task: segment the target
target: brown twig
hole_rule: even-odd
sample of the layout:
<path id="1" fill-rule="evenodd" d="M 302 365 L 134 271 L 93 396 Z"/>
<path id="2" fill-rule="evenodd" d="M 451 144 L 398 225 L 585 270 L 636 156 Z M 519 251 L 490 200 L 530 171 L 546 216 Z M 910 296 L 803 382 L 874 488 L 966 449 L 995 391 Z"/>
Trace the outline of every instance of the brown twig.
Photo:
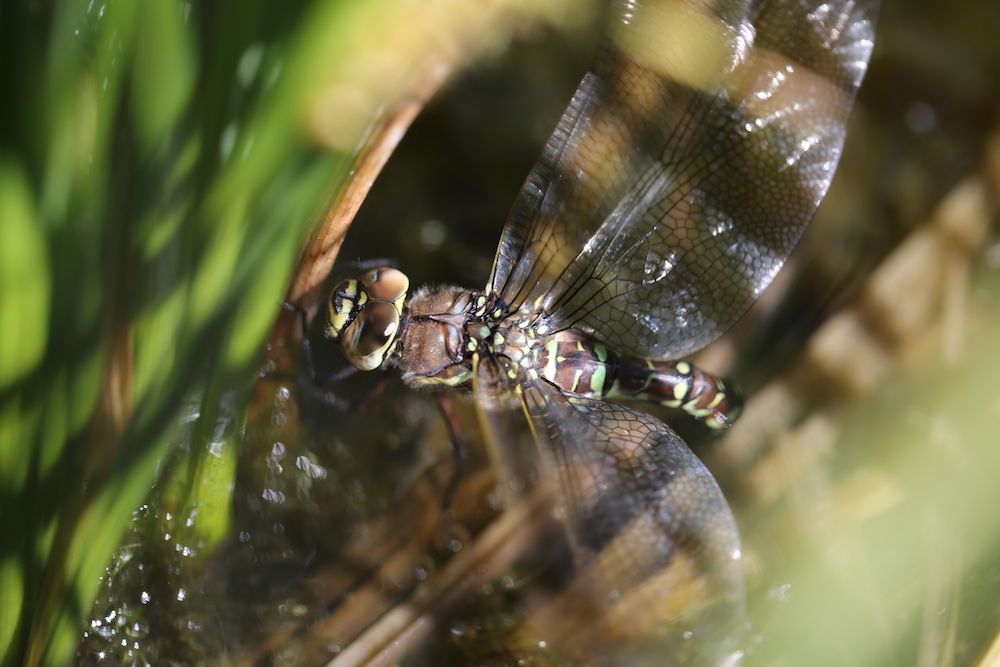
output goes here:
<path id="1" fill-rule="evenodd" d="M 378 175 L 418 114 L 447 79 L 452 69 L 450 63 L 436 62 L 428 65 L 423 76 L 414 87 L 412 95 L 403 101 L 386 119 L 371 136 L 357 157 L 351 171 L 351 175 L 343 189 L 334 196 L 319 228 L 306 246 L 286 297 L 288 302 L 310 308 L 314 296 L 333 266 L 348 230 Z"/>
<path id="2" fill-rule="evenodd" d="M 480 586 L 498 577 L 522 554 L 534 545 L 546 524 L 548 501 L 546 493 L 538 492 L 507 510 L 481 533 L 473 544 L 453 559 L 435 578 L 419 589 L 411 599 L 391 609 L 330 663 L 327 667 L 382 667 L 397 664 L 421 643 L 436 625 L 439 618 Z"/>

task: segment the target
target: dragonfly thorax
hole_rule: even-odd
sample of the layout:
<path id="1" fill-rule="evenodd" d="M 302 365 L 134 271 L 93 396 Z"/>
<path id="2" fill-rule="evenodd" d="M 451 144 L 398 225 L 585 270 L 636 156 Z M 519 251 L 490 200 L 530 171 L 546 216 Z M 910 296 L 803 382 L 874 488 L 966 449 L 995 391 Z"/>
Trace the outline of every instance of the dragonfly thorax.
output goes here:
<path id="1" fill-rule="evenodd" d="M 419 290 L 407 303 L 394 363 L 400 367 L 405 381 L 414 386 L 433 386 L 466 387 L 471 383 L 474 358 L 478 355 L 515 355 L 514 347 L 525 348 L 531 343 L 518 331 L 506 308 L 497 300 L 456 286 Z M 520 357 L 523 350 L 517 349 L 515 354 Z"/>
<path id="2" fill-rule="evenodd" d="M 466 328 L 470 321 L 473 295 L 469 290 L 453 287 L 440 287 L 431 289 L 424 288 L 417 291 L 406 303 L 398 344 L 393 356 L 393 363 L 399 367 L 406 382 L 412 385 L 441 384 L 451 386 L 461 386 L 470 379 L 471 367 L 467 358 L 467 337 Z"/>

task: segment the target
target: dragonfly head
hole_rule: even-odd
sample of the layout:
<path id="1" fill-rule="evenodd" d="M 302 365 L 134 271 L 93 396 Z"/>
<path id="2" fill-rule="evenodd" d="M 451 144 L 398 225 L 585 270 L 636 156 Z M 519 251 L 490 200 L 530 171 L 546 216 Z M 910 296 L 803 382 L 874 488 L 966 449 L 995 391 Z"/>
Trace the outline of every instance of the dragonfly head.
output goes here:
<path id="1" fill-rule="evenodd" d="M 360 370 L 373 370 L 379 367 L 391 353 L 399 331 L 403 305 L 409 285 L 407 276 L 395 268 L 382 267 L 365 272 L 361 277 L 342 280 L 332 291 L 327 304 L 327 322 L 323 335 L 332 340 L 340 340 L 347 359 Z"/>

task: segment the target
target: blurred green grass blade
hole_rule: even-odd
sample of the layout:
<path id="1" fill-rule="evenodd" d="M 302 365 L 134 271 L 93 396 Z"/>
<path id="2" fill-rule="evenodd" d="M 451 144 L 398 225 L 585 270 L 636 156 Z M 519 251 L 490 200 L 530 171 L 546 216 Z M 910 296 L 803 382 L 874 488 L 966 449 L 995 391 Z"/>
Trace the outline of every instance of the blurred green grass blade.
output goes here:
<path id="1" fill-rule="evenodd" d="M 39 407 L 32 404 L 21 392 L 8 394 L 0 405 L 0 490 L 6 497 L 16 497 L 22 493 L 29 470 L 32 452 L 25 444 L 33 440 L 39 420 Z"/>
<path id="2" fill-rule="evenodd" d="M 39 365 L 47 340 L 51 290 L 49 270 L 49 260 L 44 239 L 24 169 L 9 156 L 0 154 L 0 218 L 3 222 L 3 236 L 0 245 L 0 363 L 0 392 L 7 390 L 23 379 Z"/>
<path id="3" fill-rule="evenodd" d="M 216 47 L 200 30 L 205 17 L 176 2 L 133 3 L 111 2 L 98 9 L 70 2 L 56 6 L 44 104 L 49 128 L 40 180 L 43 224 L 22 225 L 51 247 L 56 310 L 63 325 L 50 349 L 51 372 L 39 379 L 46 430 L 38 436 L 46 480 L 65 479 L 64 496 L 46 503 L 58 514 L 57 533 L 30 520 L 44 578 L 31 589 L 23 614 L 13 585 L 5 614 L 23 623 L 10 622 L 4 649 L 9 662 L 46 663 L 65 663 L 78 642 L 80 621 L 90 608 L 104 569 L 136 507 L 147 499 L 164 456 L 176 439 L 179 406 L 194 399 L 202 404 L 184 464 L 172 466 L 163 482 L 169 505 L 185 516 L 198 516 L 183 536 L 208 556 L 229 531 L 229 503 L 241 417 L 219 412 L 224 397 L 248 383 L 305 229 L 348 154 L 320 150 L 306 142 L 298 119 L 307 78 L 290 87 L 287 72 L 303 71 L 302 62 L 282 54 L 284 34 L 252 47 L 258 61 L 240 59 L 245 100 L 223 124 L 198 124 L 218 111 L 200 109 L 194 92 L 196 43 Z M 26 462 L 32 459 L 20 430 L 9 439 Z M 282 92 L 268 95 L 252 75 L 255 69 Z M 246 15 L 264 16 L 275 10 L 265 4 L 245 7 Z M 17 402 L 4 404 L 19 419 L 30 412 Z M 50 301 L 34 298 L 31 304 L 47 315 Z M 25 361 L 38 363 L 45 338 Z M 24 577 L 25 571 L 7 567 L 5 577 Z M 124 433 L 115 437 L 115 422 L 125 416 Z M 79 484 L 89 479 L 93 493 L 83 492 Z M 217 438 L 221 423 L 229 424 L 225 437 Z M 9 419 L 6 430 L 25 425 Z"/>
<path id="4" fill-rule="evenodd" d="M 25 573 L 22 568 L 22 562 L 17 556 L 9 555 L 0 561 L 0 655 L 10 655 L 13 649 L 12 645 L 23 618 L 19 618 L 24 598 L 24 583 Z"/>
<path id="5" fill-rule="evenodd" d="M 191 38 L 184 24 L 184 16 L 190 13 L 191 7 L 174 0 L 147 0 L 139 4 L 136 49 L 132 72 L 131 105 L 138 139 L 144 150 L 149 151 L 165 139 L 168 132 L 172 129 L 187 106 L 195 81 L 195 57 Z"/>

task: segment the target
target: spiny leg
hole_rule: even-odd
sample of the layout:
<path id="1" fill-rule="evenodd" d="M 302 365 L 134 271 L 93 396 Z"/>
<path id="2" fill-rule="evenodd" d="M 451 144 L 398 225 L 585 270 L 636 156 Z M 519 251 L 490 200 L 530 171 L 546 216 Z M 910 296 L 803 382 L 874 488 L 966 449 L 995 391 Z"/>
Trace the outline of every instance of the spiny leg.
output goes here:
<path id="1" fill-rule="evenodd" d="M 442 498 L 442 512 L 446 513 L 450 510 L 464 471 L 465 443 L 460 431 L 457 419 L 450 401 L 444 394 L 438 393 L 435 396 L 438 407 L 443 417 L 452 447 L 453 468 Z"/>
<path id="2" fill-rule="evenodd" d="M 296 314 L 303 351 L 303 359 L 309 370 L 309 382 L 299 382 L 299 387 L 307 392 L 310 398 L 319 403 L 345 411 L 357 410 L 376 398 L 383 392 L 388 380 L 386 376 L 380 377 L 372 389 L 356 400 L 346 401 L 339 397 L 333 389 L 340 382 L 358 374 L 360 369 L 350 364 L 334 371 L 321 374 L 310 342 L 308 315 L 305 309 L 299 305 L 284 300 L 281 310 Z M 301 379 L 301 375 L 278 372 L 265 372 L 260 375 L 264 379 L 297 381 Z"/>

